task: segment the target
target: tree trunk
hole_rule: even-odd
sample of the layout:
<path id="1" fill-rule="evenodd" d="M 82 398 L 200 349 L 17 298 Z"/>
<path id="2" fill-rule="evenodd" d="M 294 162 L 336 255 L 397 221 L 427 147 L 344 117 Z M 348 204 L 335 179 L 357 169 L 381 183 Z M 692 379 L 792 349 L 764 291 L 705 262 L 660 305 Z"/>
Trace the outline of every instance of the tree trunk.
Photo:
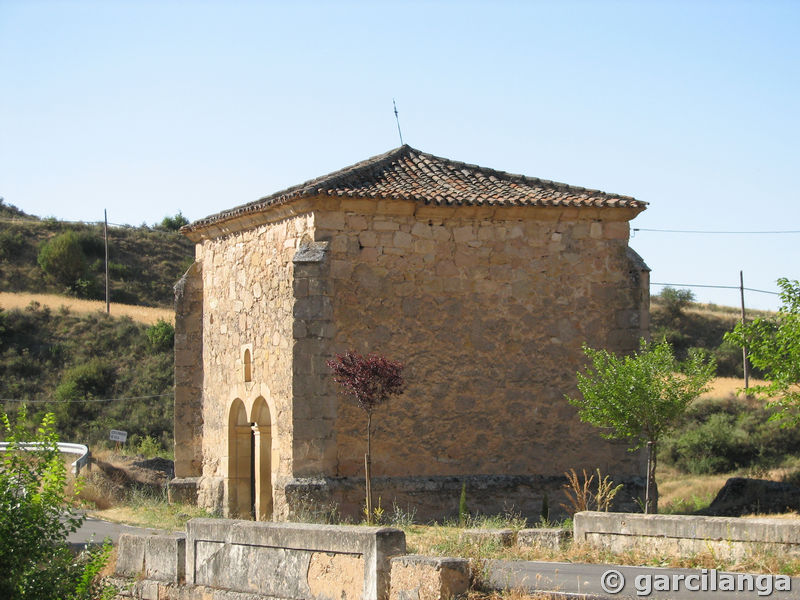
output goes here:
<path id="1" fill-rule="evenodd" d="M 658 492 L 655 477 L 657 461 L 657 448 L 655 442 L 649 441 L 647 444 L 648 452 L 645 509 L 645 514 L 658 514 Z"/>
<path id="2" fill-rule="evenodd" d="M 365 506 L 367 524 L 371 525 L 373 518 L 371 483 L 371 413 L 368 411 L 367 444 L 367 451 L 365 455 L 365 476 L 366 498 L 366 508 Z"/>

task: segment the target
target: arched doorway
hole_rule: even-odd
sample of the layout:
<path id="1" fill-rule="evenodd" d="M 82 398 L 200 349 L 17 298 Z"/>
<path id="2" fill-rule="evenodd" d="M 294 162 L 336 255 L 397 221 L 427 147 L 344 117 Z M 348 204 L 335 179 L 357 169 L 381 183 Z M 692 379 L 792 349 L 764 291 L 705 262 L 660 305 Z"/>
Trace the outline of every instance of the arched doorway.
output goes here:
<path id="1" fill-rule="evenodd" d="M 253 518 L 253 495 L 254 491 L 253 480 L 253 430 L 248 420 L 244 403 L 238 398 L 232 402 L 229 417 L 228 450 L 228 516 L 235 518 Z"/>
<path id="2" fill-rule="evenodd" d="M 254 437 L 253 450 L 254 461 L 253 470 L 253 497 L 254 513 L 256 520 L 263 521 L 271 519 L 273 510 L 272 485 L 272 430 L 270 412 L 264 397 L 258 397 L 254 403 L 252 415 L 252 429 Z"/>

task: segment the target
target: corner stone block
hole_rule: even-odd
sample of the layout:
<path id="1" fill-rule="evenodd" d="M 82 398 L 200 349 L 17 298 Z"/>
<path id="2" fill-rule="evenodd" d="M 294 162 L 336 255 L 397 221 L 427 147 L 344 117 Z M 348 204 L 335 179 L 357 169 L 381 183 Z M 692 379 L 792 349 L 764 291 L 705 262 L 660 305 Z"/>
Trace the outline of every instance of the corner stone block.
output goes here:
<path id="1" fill-rule="evenodd" d="M 122 534 L 119 539 L 115 575 L 129 578 L 133 577 L 175 583 L 182 583 L 185 579 L 186 540 L 182 534 L 168 535 L 156 535 Z"/>
<path id="2" fill-rule="evenodd" d="M 319 229 L 338 230 L 340 231 L 345 229 L 345 213 L 337 211 L 321 211 L 314 214 L 314 226 Z"/>
<path id="3" fill-rule="evenodd" d="M 469 560 L 461 558 L 435 557 L 416 555 L 407 555 L 391 559 L 391 587 L 389 600 L 447 600 L 464 594 L 469 591 L 470 577 Z"/>
<path id="4" fill-rule="evenodd" d="M 199 477 L 177 477 L 168 482 L 168 503 L 179 503 L 197 505 L 197 494 Z"/>
<path id="5" fill-rule="evenodd" d="M 148 579 L 173 583 L 184 583 L 185 577 L 186 540 L 181 533 L 173 535 L 158 535 L 148 537 L 146 541 L 145 564 L 145 575 Z"/>
<path id="6" fill-rule="evenodd" d="M 137 577 L 144 573 L 145 560 L 146 536 L 133 534 L 122 534 L 118 541 L 117 560 L 114 575 L 121 577 Z"/>
<path id="7" fill-rule="evenodd" d="M 333 312 L 331 299 L 324 296 L 313 296 L 311 297 L 301 298 L 297 299 L 294 306 L 293 313 L 295 318 L 305 320 L 324 319 L 328 319 L 332 318 Z"/>

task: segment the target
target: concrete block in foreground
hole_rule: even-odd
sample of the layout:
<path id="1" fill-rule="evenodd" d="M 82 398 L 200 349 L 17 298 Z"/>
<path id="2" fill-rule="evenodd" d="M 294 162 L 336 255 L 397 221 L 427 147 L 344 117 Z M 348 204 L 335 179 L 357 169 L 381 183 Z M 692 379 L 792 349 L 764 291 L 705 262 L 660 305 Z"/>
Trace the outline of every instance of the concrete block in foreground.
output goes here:
<path id="1" fill-rule="evenodd" d="M 584 543 L 618 552 L 633 549 L 641 549 L 689 554 L 709 552 L 736 560 L 756 550 L 800 554 L 800 529 L 793 520 L 764 518 L 748 518 L 645 514 L 635 513 L 612 513 L 585 511 L 574 515 L 574 538 L 577 543 Z"/>
<path id="2" fill-rule="evenodd" d="M 391 587 L 390 600 L 448 600 L 465 593 L 469 590 L 470 582 L 470 568 L 468 559 L 459 558 L 435 557 L 416 555 L 406 555 L 393 558 L 391 562 Z"/>
<path id="3" fill-rule="evenodd" d="M 163 535 L 122 534 L 119 539 L 115 575 L 121 577 L 141 577 L 148 580 L 181 583 L 185 581 L 186 540 L 183 534 Z"/>
<path id="4" fill-rule="evenodd" d="M 398 529 L 379 527 L 341 526 L 298 523 L 278 523 L 217 519 L 193 519 L 187 525 L 187 579 L 190 584 L 266 596 L 295 599 L 388 600 L 389 592 L 391 557 L 405 553 L 405 535 Z"/>

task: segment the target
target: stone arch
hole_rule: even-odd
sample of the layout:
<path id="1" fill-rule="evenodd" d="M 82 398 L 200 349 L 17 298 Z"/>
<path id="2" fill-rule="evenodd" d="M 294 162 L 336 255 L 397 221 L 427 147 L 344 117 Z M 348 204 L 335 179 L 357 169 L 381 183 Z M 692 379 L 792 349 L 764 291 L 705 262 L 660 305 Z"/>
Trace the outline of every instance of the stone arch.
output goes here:
<path id="1" fill-rule="evenodd" d="M 255 401 L 253 405 L 252 415 L 254 440 L 253 450 L 254 464 L 254 477 L 252 483 L 254 487 L 254 512 L 256 520 L 263 521 L 272 519 L 273 510 L 272 475 L 275 465 L 272 458 L 272 449 L 273 429 L 270 411 L 266 400 L 260 395 Z"/>
<path id="2" fill-rule="evenodd" d="M 253 454 L 254 437 L 251 425 L 248 420 L 245 406 L 241 399 L 237 398 L 231 403 L 228 422 L 228 496 L 227 500 L 228 516 L 235 518 L 253 518 L 254 499 L 253 472 L 254 467 Z"/>

